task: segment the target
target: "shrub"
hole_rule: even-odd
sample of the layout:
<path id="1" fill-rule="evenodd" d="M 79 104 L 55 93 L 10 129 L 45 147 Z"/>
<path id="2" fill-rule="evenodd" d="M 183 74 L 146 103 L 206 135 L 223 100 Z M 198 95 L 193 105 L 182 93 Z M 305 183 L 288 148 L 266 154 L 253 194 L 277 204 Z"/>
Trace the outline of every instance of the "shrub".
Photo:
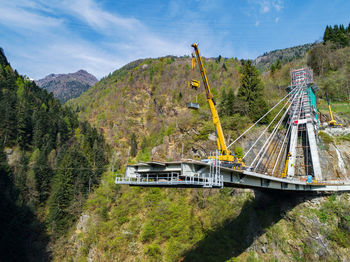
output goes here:
<path id="1" fill-rule="evenodd" d="M 146 247 L 146 251 L 145 253 L 149 256 L 155 258 L 156 258 L 156 259 L 161 257 L 161 252 L 162 254 L 160 246 L 156 244 L 151 244 Z"/>
<path id="2" fill-rule="evenodd" d="M 319 135 L 323 141 L 324 143 L 329 144 L 333 142 L 333 137 L 326 133 L 322 131 L 321 132 L 320 130 Z"/>

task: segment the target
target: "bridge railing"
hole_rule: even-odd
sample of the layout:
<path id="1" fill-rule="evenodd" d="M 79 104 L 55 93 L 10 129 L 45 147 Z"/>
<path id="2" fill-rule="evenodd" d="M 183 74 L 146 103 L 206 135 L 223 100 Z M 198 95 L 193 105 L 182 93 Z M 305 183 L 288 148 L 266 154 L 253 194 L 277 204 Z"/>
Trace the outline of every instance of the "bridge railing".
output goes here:
<path id="1" fill-rule="evenodd" d="M 115 184 L 123 184 L 139 186 L 155 185 L 164 186 L 170 186 L 183 185 L 201 187 L 223 187 L 223 176 L 219 175 L 215 180 L 213 177 L 205 177 L 200 175 L 196 176 L 183 176 L 179 174 L 181 173 L 176 172 L 172 172 L 167 174 L 137 174 L 136 177 L 121 177 L 117 176 L 115 180 Z"/>

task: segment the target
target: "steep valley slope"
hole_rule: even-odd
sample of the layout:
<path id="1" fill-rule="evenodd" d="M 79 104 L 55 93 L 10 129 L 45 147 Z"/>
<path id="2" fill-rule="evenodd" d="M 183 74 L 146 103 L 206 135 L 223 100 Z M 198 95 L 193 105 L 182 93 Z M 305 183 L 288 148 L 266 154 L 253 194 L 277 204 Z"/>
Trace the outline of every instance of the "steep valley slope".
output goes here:
<path id="1" fill-rule="evenodd" d="M 101 180 L 101 176 L 108 162 L 109 148 L 101 134 L 86 122 L 79 122 L 77 115 L 70 108 L 62 106 L 59 101 L 45 90 L 39 87 L 35 83 L 12 68 L 6 57 L 2 48 L 0 48 L 0 215 L 0 261 L 51 261 L 51 253 L 47 246 L 65 233 L 76 221 L 89 194 L 97 187 Z"/>
<path id="2" fill-rule="evenodd" d="M 124 173 L 126 163 L 154 160 L 172 160 L 184 158 L 202 158 L 215 149 L 216 143 L 208 139 L 214 131 L 203 90 L 195 91 L 187 87 L 187 81 L 192 78 L 201 79 L 198 71 L 191 71 L 189 57 L 165 57 L 157 59 L 138 60 L 123 67 L 102 80 L 77 99 L 70 101 L 69 105 L 78 110 L 80 118 L 103 130 L 105 137 L 113 148 L 111 171 L 104 173 L 101 184 L 97 190 L 91 194 L 78 221 L 64 237 L 52 244 L 54 260 L 101 261 L 350 261 L 350 194 L 318 196 L 293 195 L 236 189 L 181 189 L 133 188 L 114 185 L 115 172 Z M 236 59 L 219 58 L 204 59 L 209 79 L 220 110 L 223 90 L 227 93 L 231 88 L 236 95 L 239 88 L 242 62 Z M 331 178 L 349 179 L 350 149 L 349 136 L 330 136 L 326 134 L 320 137 Z M 271 106 L 284 94 L 289 82 L 289 69 L 304 66 L 309 58 L 304 56 L 285 63 L 275 73 L 263 72 L 262 77 L 265 86 L 264 95 Z M 346 72 L 344 65 L 349 62 L 350 50 L 344 49 L 333 51 L 331 59 L 342 51 L 346 60 L 329 74 L 314 75 L 322 91 L 330 80 L 336 83 L 332 87 L 335 94 L 342 94 L 343 80 L 336 78 Z M 222 124 L 229 143 L 251 124 L 251 120 L 243 114 L 237 113 L 222 117 Z M 258 134 L 261 127 L 257 127 L 250 136 L 245 137 L 239 146 L 246 150 Z M 198 102 L 201 108 L 197 111 L 191 111 L 185 106 L 189 101 Z M 339 149 L 346 169 L 341 169 L 335 147 Z M 339 112 L 340 119 L 346 124 L 347 114 Z"/>

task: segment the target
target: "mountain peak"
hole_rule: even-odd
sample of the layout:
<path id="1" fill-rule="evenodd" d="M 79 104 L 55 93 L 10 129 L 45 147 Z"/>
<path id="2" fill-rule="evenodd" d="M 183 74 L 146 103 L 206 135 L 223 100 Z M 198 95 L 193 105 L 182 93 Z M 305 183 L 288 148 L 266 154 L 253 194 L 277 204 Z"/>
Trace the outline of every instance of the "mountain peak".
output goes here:
<path id="1" fill-rule="evenodd" d="M 79 70 L 75 73 L 88 74 L 89 74 L 86 70 L 82 69 Z"/>
<path id="2" fill-rule="evenodd" d="M 96 77 L 86 71 L 86 70 L 81 69 L 74 73 L 60 74 L 48 74 L 45 78 L 35 81 L 38 86 L 45 89 L 49 92 L 52 92 L 56 98 L 57 98 L 63 103 L 70 99 L 75 98 L 79 96 L 86 91 L 98 81 Z"/>

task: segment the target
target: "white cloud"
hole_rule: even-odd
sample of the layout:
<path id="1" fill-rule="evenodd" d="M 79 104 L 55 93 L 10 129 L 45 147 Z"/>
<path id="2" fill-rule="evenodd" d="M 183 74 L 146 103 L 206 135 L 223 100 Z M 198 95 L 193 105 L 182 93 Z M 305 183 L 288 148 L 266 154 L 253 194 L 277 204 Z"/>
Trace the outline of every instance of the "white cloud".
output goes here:
<path id="1" fill-rule="evenodd" d="M 0 5 L 0 23 L 13 33 L 1 42 L 9 57 L 11 64 L 23 74 L 27 74 L 31 77 L 38 79 L 50 73 L 60 73 L 71 72 L 81 69 L 85 69 L 99 77 L 104 76 L 130 61 L 144 57 L 156 57 L 170 54 L 177 55 L 182 55 L 188 52 L 186 45 L 183 41 L 173 41 L 160 37 L 138 20 L 134 18 L 126 18 L 114 13 L 105 10 L 92 0 L 52 1 L 48 4 L 38 1 L 19 1 L 13 4 L 9 3 Z M 102 38 L 91 41 L 79 34 L 80 28 L 84 30 L 94 30 Z"/>
<path id="2" fill-rule="evenodd" d="M 257 4 L 260 13 L 264 14 L 268 13 L 273 10 L 274 10 L 278 12 L 284 7 L 283 2 L 283 0 L 251 0 L 250 3 L 254 6 L 256 6 Z"/>
<path id="3" fill-rule="evenodd" d="M 274 10 L 279 11 L 284 7 L 283 5 L 283 1 L 281 0 L 274 0 L 276 1 L 272 1 L 272 6 L 276 9 Z"/>
<path id="4" fill-rule="evenodd" d="M 57 18 L 44 16 L 33 12 L 27 11 L 21 8 L 16 8 L 11 2 L 7 2 L 8 5 L 4 4 L 0 4 L 0 12 L 1 14 L 0 19 L 0 23 L 10 27 L 17 27 L 33 31 L 31 30 L 39 31 L 45 29 L 61 26 L 59 25 L 63 24 L 61 20 Z"/>
<path id="5" fill-rule="evenodd" d="M 190 45 L 193 41 L 199 43 L 202 53 L 206 56 L 229 56 L 244 57 L 243 51 L 233 43 L 226 40 L 231 33 L 230 29 L 216 30 L 209 23 L 220 23 L 228 28 L 231 22 L 231 12 L 228 20 L 224 20 L 225 16 L 215 17 L 210 21 L 203 18 L 207 14 L 211 14 L 216 7 L 218 12 L 222 11 L 215 0 L 207 4 L 197 4 L 199 9 L 187 8 L 188 1 L 177 1 L 169 2 L 169 13 L 161 17 L 141 18 L 124 16 L 117 12 L 106 8 L 98 0 L 14 0 L 0 5 L 0 14 L 6 13 L 6 17 L 0 15 L 0 30 L 4 24 L 9 34 L 0 42 L 12 64 L 21 73 L 36 79 L 41 78 L 50 73 L 65 73 L 85 69 L 98 77 L 102 77 L 129 62 L 140 58 L 190 54 L 191 50 Z M 254 9 L 255 19 L 252 23 L 259 27 L 262 18 L 256 15 L 260 10 L 260 5 L 255 2 Z M 169 19 L 169 15 L 173 15 L 177 19 Z M 270 11 L 275 7 L 268 5 Z"/>
<path id="6" fill-rule="evenodd" d="M 276 17 L 275 20 L 276 23 L 280 22 L 279 21 L 279 17 Z"/>
<path id="7" fill-rule="evenodd" d="M 113 26 L 117 26 L 127 30 L 131 30 L 138 26 L 143 26 L 137 19 L 129 18 L 124 18 L 116 14 L 113 14 L 100 8 L 97 3 L 92 0 L 65 0 L 62 4 L 61 1 L 57 7 L 62 6 L 62 9 L 69 14 L 73 15 L 84 21 L 94 28 L 100 30 L 105 30 Z"/>
<path id="8" fill-rule="evenodd" d="M 268 4 L 264 3 L 263 3 L 261 7 L 261 11 L 262 13 L 266 13 L 270 11 L 270 8 Z"/>

